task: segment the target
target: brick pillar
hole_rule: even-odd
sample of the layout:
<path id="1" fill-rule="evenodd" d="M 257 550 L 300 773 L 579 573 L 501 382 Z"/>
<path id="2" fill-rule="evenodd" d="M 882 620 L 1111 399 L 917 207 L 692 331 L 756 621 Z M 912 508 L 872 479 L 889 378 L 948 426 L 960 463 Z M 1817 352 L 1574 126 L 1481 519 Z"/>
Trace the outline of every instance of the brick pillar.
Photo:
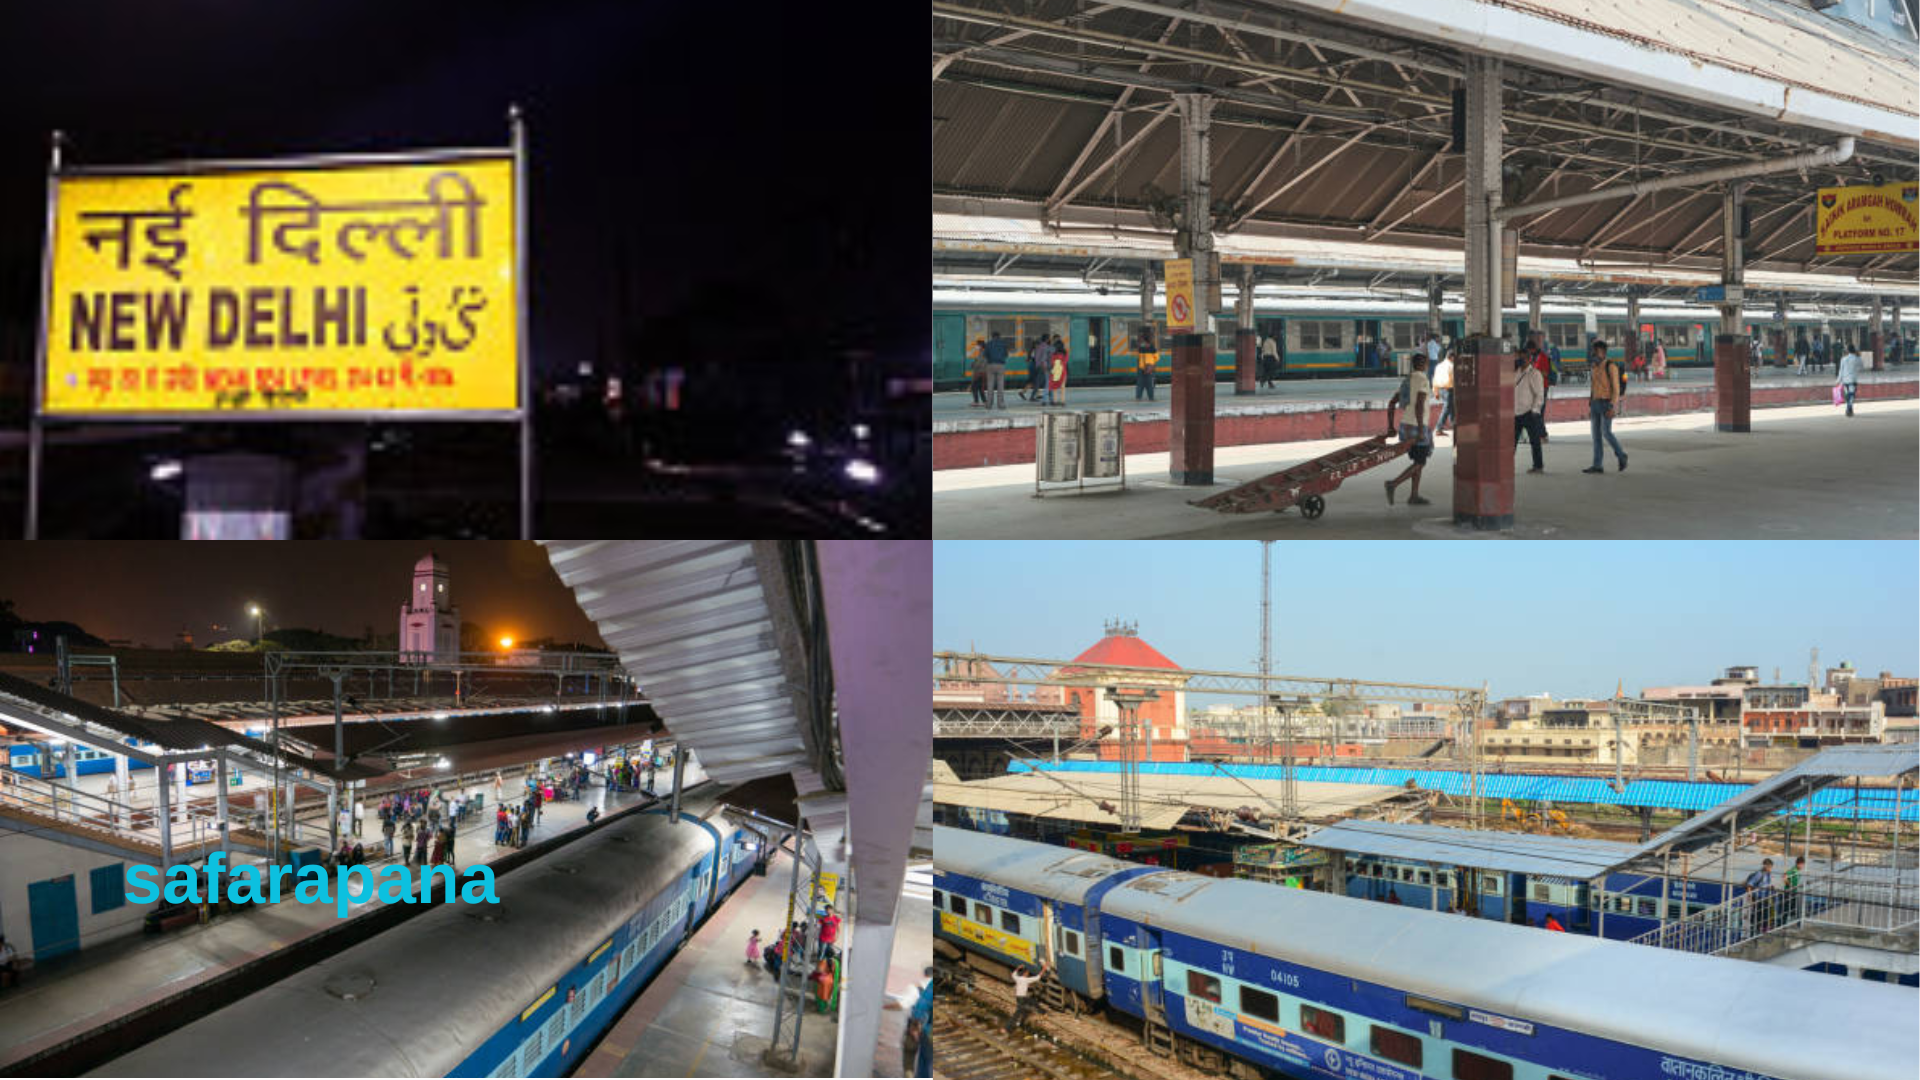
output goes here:
<path id="1" fill-rule="evenodd" d="M 1748 339 L 1743 335 L 1717 334 L 1714 340 L 1714 371 L 1716 430 L 1723 432 L 1750 432 L 1751 374 L 1748 364 Z"/>
<path id="2" fill-rule="evenodd" d="M 1510 343 L 1499 337 L 1466 338 L 1458 347 L 1454 372 L 1456 413 L 1453 498 L 1455 524 L 1482 529 L 1503 529 L 1512 527 L 1514 494 L 1513 397 L 1513 351 Z"/>
<path id="3" fill-rule="evenodd" d="M 1176 484 L 1201 486 L 1212 484 L 1213 476 L 1216 340 L 1214 334 L 1170 334 L 1173 356 L 1169 433 L 1170 479 Z"/>
<path id="4" fill-rule="evenodd" d="M 1255 329 L 1242 327 L 1236 330 L 1236 344 L 1235 397 L 1256 394 L 1257 337 Z"/>

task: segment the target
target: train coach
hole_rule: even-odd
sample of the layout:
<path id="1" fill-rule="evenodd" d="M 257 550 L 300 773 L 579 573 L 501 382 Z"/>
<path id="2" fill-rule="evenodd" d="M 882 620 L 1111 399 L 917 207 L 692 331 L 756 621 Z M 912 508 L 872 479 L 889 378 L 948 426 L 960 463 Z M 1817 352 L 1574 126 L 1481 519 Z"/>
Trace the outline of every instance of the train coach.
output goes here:
<path id="1" fill-rule="evenodd" d="M 496 886 L 499 905 L 444 904 L 106 1064 L 96 1075 L 367 1076 L 556 1076 L 568 1074 L 702 921 L 754 867 L 755 846 L 774 837 L 708 819 L 719 807 L 712 795 L 688 795 L 677 822 L 663 808 L 627 815 L 501 876 Z"/>
<path id="2" fill-rule="evenodd" d="M 1164 319 L 1141 320 L 1136 304 L 1046 293 L 972 296 L 936 292 L 932 327 L 935 389 L 962 389 L 979 344 L 996 331 L 1009 342 L 1007 375 L 1013 388 L 1025 385 L 1028 347 L 1042 335 L 1061 337 L 1069 353 L 1069 385 L 1131 384 L 1139 365 L 1134 345 L 1138 331 L 1151 325 L 1155 341 L 1164 348 L 1168 340 Z M 1420 345 L 1426 330 L 1426 306 L 1409 302 L 1263 299 L 1256 304 L 1255 324 L 1260 336 L 1274 338 L 1283 379 L 1385 376 L 1391 368 L 1381 360 L 1382 352 L 1403 353 Z M 1544 304 L 1540 330 L 1576 373 L 1584 368 L 1587 345 L 1596 338 L 1610 342 L 1609 357 L 1624 361 L 1628 325 L 1623 311 Z M 1711 366 L 1716 319 L 1705 310 L 1655 309 L 1641 313 L 1641 337 L 1649 351 L 1655 342 L 1664 345 L 1671 368 Z M 1216 372 L 1221 379 L 1232 378 L 1237 361 L 1231 323 L 1225 323 L 1217 339 Z M 1780 363 L 1767 336 L 1773 323 L 1751 315 L 1744 328 L 1762 339 L 1762 363 Z M 1865 338 L 1866 321 L 1829 318 L 1824 323 L 1833 338 Z M 1788 334 L 1818 332 L 1822 318 L 1790 314 Z M 1462 318 L 1451 314 L 1442 317 L 1442 334 L 1450 340 L 1463 335 Z M 1529 331 L 1525 318 L 1507 320 L 1506 333 L 1517 341 Z M 1158 369 L 1164 378 L 1169 357 L 1163 352 Z"/>
<path id="3" fill-rule="evenodd" d="M 1098 1000 L 1103 994 L 1102 938 L 1098 915 L 1100 898 L 1121 883 L 1158 869 L 1083 851 L 1008 841 L 963 830 L 942 828 L 934 876 L 935 936 L 1007 967 L 1023 965 L 1036 970 L 1042 961 L 1052 964 L 1062 984 L 1085 1000 Z"/>
<path id="4" fill-rule="evenodd" d="M 1572 935 L 1538 933 L 1516 926 L 1251 882 L 1141 867 L 1095 900 L 1105 1007 L 1138 1020 L 1149 1046 L 1236 1077 L 1336 1077 L 1375 1080 L 1553 1080 L 1709 1076 L 1756 1080 L 1907 1080 L 1920 1073 L 1920 1013 L 1905 988 Z M 935 836 L 936 873 L 953 856 L 987 883 L 1018 887 L 998 879 L 1000 865 L 1022 878 L 1036 865 L 1022 850 L 1046 846 L 995 837 L 968 837 L 941 826 Z M 1086 862 L 1081 871 L 1104 882 L 1130 863 Z"/>

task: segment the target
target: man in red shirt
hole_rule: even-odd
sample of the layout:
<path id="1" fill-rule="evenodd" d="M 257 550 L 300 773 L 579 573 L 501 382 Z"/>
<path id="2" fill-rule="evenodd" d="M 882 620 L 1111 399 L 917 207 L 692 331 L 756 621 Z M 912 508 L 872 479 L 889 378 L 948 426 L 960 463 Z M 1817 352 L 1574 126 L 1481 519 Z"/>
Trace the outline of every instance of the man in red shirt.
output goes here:
<path id="1" fill-rule="evenodd" d="M 839 951 L 834 947 L 837 939 L 837 933 L 841 920 L 831 905 L 827 905 L 820 920 L 819 933 L 820 955 L 824 957 L 836 957 Z"/>
<path id="2" fill-rule="evenodd" d="M 1546 917 L 1544 927 L 1546 930 L 1553 931 L 1565 932 L 1565 928 L 1557 919 L 1553 914 L 1549 913 Z"/>

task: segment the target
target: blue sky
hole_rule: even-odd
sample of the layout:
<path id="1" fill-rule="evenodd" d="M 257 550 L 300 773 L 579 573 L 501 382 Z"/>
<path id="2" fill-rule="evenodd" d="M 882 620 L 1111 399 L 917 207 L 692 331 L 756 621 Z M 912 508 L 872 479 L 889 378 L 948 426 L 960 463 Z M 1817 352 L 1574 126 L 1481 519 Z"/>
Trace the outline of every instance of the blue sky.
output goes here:
<path id="1" fill-rule="evenodd" d="M 1920 576 L 1911 542 L 1290 542 L 1273 544 L 1273 668 L 1277 673 L 1455 685 L 1487 683 L 1495 697 L 1547 692 L 1558 698 L 1610 695 L 1621 678 L 1630 694 L 1645 686 L 1706 682 L 1733 664 L 1758 665 L 1763 678 L 1804 682 L 1810 646 L 1819 646 L 1822 669 L 1846 659 L 1870 675 L 1883 669 L 1912 676 L 1920 653 Z M 1098 640 L 1108 617 L 1137 621 L 1141 637 L 1184 667 L 1250 671 L 1258 670 L 1260 555 L 1257 541 L 1085 542 L 941 541 L 935 544 L 934 647 L 1046 658 L 1071 658 Z"/>

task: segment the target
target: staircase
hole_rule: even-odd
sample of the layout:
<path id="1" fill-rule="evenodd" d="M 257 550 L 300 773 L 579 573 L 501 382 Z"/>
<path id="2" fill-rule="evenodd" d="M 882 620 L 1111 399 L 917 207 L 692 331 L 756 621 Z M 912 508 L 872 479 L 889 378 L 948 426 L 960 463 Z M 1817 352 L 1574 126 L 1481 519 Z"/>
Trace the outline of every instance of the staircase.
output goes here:
<path id="1" fill-rule="evenodd" d="M 1806 878 L 1793 893 L 1776 888 L 1763 892 L 1745 891 L 1724 902 L 1630 939 L 1633 943 L 1726 957 L 1797 965 L 1825 945 L 1890 954 L 1886 970 L 1904 970 L 1894 957 L 1911 957 L 1920 946 L 1920 898 L 1913 875 L 1878 866 L 1845 866 L 1832 874 Z"/>

